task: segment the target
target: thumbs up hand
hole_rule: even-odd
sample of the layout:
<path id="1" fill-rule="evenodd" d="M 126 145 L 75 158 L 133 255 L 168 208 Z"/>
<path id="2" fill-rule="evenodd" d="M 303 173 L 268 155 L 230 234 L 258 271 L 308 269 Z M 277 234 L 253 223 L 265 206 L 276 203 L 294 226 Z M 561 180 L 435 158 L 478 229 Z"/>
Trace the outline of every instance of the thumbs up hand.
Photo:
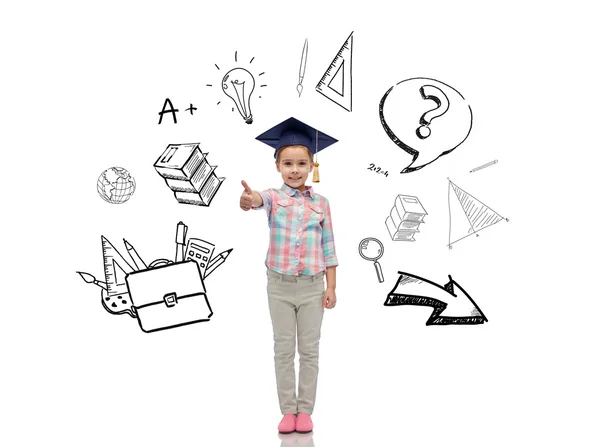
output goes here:
<path id="1" fill-rule="evenodd" d="M 241 194 L 240 201 L 240 206 L 242 210 L 247 211 L 252 209 L 254 202 L 253 193 L 247 183 L 243 179 L 241 182 L 244 189 L 243 193 Z"/>

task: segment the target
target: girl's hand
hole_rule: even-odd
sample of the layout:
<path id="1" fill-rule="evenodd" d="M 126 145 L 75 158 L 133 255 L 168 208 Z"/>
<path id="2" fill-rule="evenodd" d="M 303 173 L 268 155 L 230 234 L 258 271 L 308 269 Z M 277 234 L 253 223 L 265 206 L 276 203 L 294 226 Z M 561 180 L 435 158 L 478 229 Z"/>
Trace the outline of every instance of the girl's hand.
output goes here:
<path id="1" fill-rule="evenodd" d="M 336 298 L 335 289 L 331 288 L 327 288 L 324 294 L 322 304 L 323 304 L 323 308 L 331 309 L 335 307 L 336 303 Z"/>
<path id="2" fill-rule="evenodd" d="M 241 195 L 240 200 L 240 208 L 245 211 L 252 209 L 253 205 L 253 196 L 252 191 L 245 181 L 243 179 L 242 181 L 242 186 L 244 187 L 244 191 Z"/>

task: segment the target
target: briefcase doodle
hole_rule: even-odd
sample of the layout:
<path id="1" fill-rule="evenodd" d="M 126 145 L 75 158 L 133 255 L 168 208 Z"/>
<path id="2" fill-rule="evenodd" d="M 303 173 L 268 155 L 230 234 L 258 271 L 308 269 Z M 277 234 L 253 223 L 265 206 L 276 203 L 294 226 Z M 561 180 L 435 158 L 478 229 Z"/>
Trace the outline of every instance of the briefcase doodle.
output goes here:
<path id="1" fill-rule="evenodd" d="M 208 300 L 198 264 L 194 260 L 166 265 L 154 268 L 132 272 L 125 277 L 134 311 L 141 329 L 145 332 L 151 332 L 209 320 L 213 313 Z"/>
<path id="2" fill-rule="evenodd" d="M 187 226 L 182 222 L 178 222 L 175 240 L 176 244 L 175 262 L 168 259 L 158 259 L 148 263 L 143 260 L 132 244 L 124 240 L 131 261 L 124 258 L 106 237 L 102 236 L 102 246 L 105 281 L 97 280 L 91 273 L 77 272 L 86 283 L 93 284 L 101 288 L 101 301 L 105 310 L 114 315 L 126 314 L 138 320 L 140 328 L 145 332 L 153 332 L 210 320 L 213 313 L 208 300 L 204 280 L 227 260 L 233 249 L 226 250 L 213 256 L 215 246 L 210 242 L 200 239 L 187 239 Z"/>

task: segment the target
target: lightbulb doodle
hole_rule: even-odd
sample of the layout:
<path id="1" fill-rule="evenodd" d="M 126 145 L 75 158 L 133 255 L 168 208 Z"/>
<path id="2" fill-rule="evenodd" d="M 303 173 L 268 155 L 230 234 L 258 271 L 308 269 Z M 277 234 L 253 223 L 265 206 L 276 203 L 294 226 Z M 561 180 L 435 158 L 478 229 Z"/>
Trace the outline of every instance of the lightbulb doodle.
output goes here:
<path id="1" fill-rule="evenodd" d="M 130 261 L 126 260 L 106 237 L 101 236 L 105 281 L 99 281 L 91 273 L 77 272 L 86 283 L 93 284 L 101 288 L 101 303 L 107 312 L 117 315 L 126 314 L 136 319 L 143 332 L 153 332 L 210 320 L 213 312 L 208 300 L 204 282 L 209 275 L 226 261 L 233 249 L 229 249 L 213 256 L 215 247 L 211 242 L 193 238 L 187 239 L 187 227 L 183 222 L 179 222 L 176 229 L 174 261 L 162 257 L 147 264 L 131 243 L 123 239 Z"/>
<path id="2" fill-rule="evenodd" d="M 400 82 L 386 91 L 379 103 L 379 117 L 386 134 L 396 145 L 413 157 L 412 162 L 400 172 L 408 173 L 421 169 L 439 158 L 451 152 L 463 143 L 470 134 L 473 119 L 471 107 L 460 93 L 452 87 L 442 82 L 427 78 L 411 78 Z"/>
<path id="3" fill-rule="evenodd" d="M 251 100 L 257 84 L 254 76 L 250 70 L 241 66 L 237 66 L 228 70 L 221 79 L 219 84 L 223 93 L 235 104 L 232 107 L 232 113 L 236 110 L 247 124 L 253 124 L 254 118 L 251 109 Z M 235 64 L 238 65 L 238 55 L 236 50 L 234 60 Z M 262 88 L 267 87 L 267 84 L 259 84 L 257 88 Z M 216 69 L 221 71 L 220 65 L 215 64 Z M 254 61 L 254 57 L 248 62 L 248 66 Z M 258 78 L 266 73 L 262 72 L 257 75 Z M 213 84 L 207 84 L 208 87 L 213 87 Z M 263 98 L 259 94 L 258 98 Z M 217 105 L 221 104 L 220 100 Z"/>

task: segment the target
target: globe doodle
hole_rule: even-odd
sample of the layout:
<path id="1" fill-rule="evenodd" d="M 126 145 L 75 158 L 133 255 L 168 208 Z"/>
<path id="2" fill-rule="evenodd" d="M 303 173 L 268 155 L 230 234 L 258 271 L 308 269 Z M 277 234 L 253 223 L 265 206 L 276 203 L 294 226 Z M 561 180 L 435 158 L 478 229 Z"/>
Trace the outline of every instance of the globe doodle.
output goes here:
<path id="1" fill-rule="evenodd" d="M 97 183 L 97 190 L 101 197 L 106 201 L 113 204 L 120 204 L 125 202 L 131 197 L 135 190 L 135 180 L 126 169 L 118 167 L 112 167 L 105 170 L 99 177 Z"/>

